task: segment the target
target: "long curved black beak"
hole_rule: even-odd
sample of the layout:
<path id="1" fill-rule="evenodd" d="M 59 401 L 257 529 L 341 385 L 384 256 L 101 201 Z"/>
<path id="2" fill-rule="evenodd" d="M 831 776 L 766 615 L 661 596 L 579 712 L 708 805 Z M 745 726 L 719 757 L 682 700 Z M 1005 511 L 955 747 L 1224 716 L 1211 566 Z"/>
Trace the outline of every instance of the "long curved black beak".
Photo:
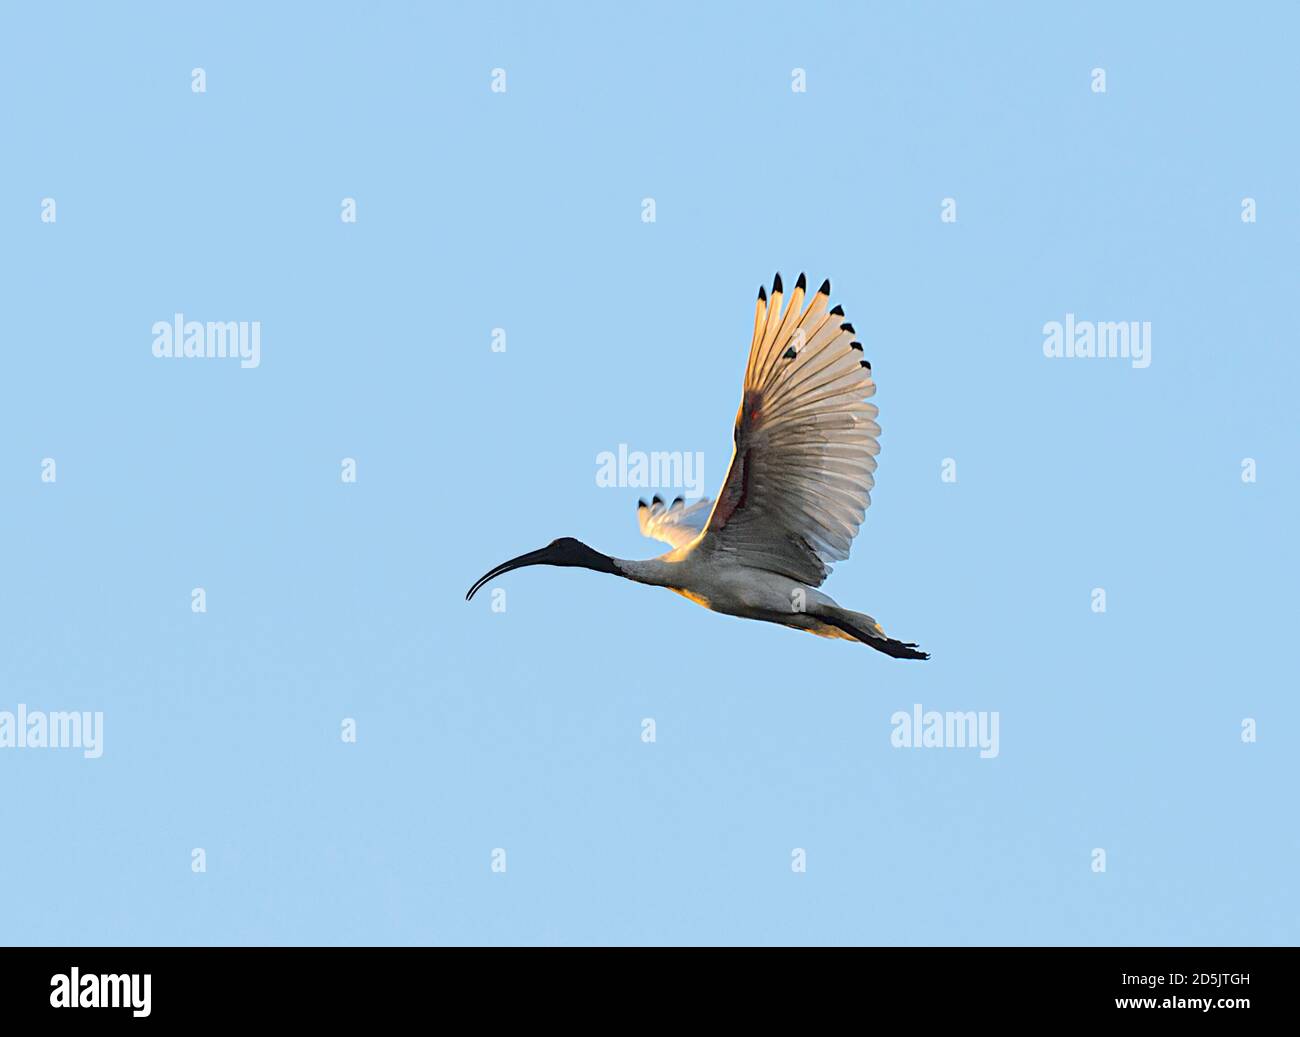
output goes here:
<path id="1" fill-rule="evenodd" d="M 508 561 L 504 562 L 492 569 L 474 583 L 467 593 L 466 600 L 470 600 L 484 584 L 506 573 L 516 569 L 532 565 L 554 563 L 556 553 L 551 545 L 519 556 Z"/>

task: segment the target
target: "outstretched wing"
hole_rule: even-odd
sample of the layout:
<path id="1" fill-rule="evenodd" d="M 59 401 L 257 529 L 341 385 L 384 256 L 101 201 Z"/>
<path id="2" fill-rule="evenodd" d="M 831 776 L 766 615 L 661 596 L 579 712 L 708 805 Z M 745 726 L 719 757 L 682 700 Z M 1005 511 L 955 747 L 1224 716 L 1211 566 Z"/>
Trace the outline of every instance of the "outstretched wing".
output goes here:
<path id="1" fill-rule="evenodd" d="M 651 505 L 641 500 L 638 507 L 638 520 L 641 533 L 646 537 L 664 542 L 674 548 L 681 548 L 696 539 L 704 528 L 712 502 L 707 498 L 701 498 L 687 506 L 682 497 L 676 498 L 671 505 L 665 505 L 661 497 L 655 496 Z"/>
<path id="2" fill-rule="evenodd" d="M 783 313 L 783 289 L 778 273 L 769 299 L 760 288 L 741 405 L 735 421 L 733 459 L 705 530 L 694 550 L 717 552 L 740 564 L 780 573 L 813 587 L 822 584 L 833 562 L 847 558 L 870 501 L 878 450 L 877 408 L 865 400 L 876 392 L 869 365 L 840 306 L 827 310 L 830 288 L 827 280 L 804 309 L 806 280 L 802 273 Z"/>

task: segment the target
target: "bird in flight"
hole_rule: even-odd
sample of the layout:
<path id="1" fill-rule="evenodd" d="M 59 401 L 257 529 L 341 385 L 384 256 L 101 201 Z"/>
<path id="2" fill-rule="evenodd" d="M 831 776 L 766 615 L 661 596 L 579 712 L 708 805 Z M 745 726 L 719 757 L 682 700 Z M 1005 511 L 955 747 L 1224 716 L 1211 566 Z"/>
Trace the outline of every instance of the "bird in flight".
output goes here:
<path id="1" fill-rule="evenodd" d="M 658 497 L 637 507 L 641 533 L 671 546 L 666 554 L 647 560 L 614 559 L 569 536 L 498 565 L 471 586 L 467 601 L 485 584 L 513 570 L 534 564 L 584 568 L 667 589 L 716 612 L 785 625 L 824 637 L 858 641 L 897 659 L 929 659 L 916 645 L 889 638 L 873 617 L 841 607 L 819 589 L 834 562 L 846 559 L 870 502 L 879 445 L 871 367 L 841 306 L 829 307 L 830 283 L 824 282 L 805 308 L 807 281 L 802 273 L 783 312 L 783 283 L 777 274 L 769 297 L 764 287 L 759 290 L 741 404 L 735 420 L 733 458 L 716 501 L 703 498 L 687 506 L 680 497 L 668 506 Z"/>

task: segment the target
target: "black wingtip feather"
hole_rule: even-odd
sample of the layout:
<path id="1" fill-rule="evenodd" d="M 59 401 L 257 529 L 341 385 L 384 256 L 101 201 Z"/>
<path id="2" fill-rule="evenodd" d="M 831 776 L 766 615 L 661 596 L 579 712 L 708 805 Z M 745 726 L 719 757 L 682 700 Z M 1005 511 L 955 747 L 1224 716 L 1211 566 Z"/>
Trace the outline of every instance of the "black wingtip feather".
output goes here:
<path id="1" fill-rule="evenodd" d="M 842 331 L 846 331 L 850 333 L 855 333 L 855 329 L 850 322 L 845 322 L 840 325 L 840 328 Z"/>
<path id="2" fill-rule="evenodd" d="M 758 291 L 758 299 L 761 301 L 766 302 L 767 298 L 766 287 L 761 285 Z"/>
<path id="3" fill-rule="evenodd" d="M 783 286 L 781 277 L 779 272 L 775 274 L 772 291 L 775 294 L 783 292 Z"/>
<path id="4" fill-rule="evenodd" d="M 831 289 L 829 279 L 825 279 L 819 289 L 819 293 L 825 296 L 829 296 Z"/>
<path id="5" fill-rule="evenodd" d="M 830 311 L 830 315 L 837 316 L 844 316 L 844 311 L 841 305 L 838 305 Z"/>
<path id="6" fill-rule="evenodd" d="M 797 281 L 796 286 L 797 290 L 806 291 L 807 283 L 805 274 L 801 272 Z"/>

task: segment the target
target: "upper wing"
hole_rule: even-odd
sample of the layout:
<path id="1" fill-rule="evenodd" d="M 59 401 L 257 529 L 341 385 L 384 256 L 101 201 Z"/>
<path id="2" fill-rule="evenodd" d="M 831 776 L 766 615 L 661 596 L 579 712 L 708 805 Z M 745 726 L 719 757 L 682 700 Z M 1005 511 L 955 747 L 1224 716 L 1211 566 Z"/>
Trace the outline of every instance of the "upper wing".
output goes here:
<path id="1" fill-rule="evenodd" d="M 696 539 L 703 529 L 708 518 L 711 501 L 707 498 L 701 498 L 687 506 L 682 497 L 676 498 L 671 505 L 665 505 L 660 497 L 655 496 L 650 506 L 643 500 L 639 501 L 638 518 L 640 530 L 644 536 L 664 542 L 675 548 L 680 548 Z"/>
<path id="2" fill-rule="evenodd" d="M 733 459 L 706 528 L 695 549 L 729 554 L 737 563 L 780 573 L 813 587 L 821 584 L 830 571 L 830 562 L 846 559 L 871 499 L 878 444 L 877 407 L 864 401 L 875 393 L 870 367 L 840 306 L 827 311 L 830 285 L 825 281 L 805 310 L 806 278 L 801 274 L 784 313 L 781 309 L 783 290 L 778 273 L 769 302 L 760 288 L 741 405 L 735 421 Z"/>

